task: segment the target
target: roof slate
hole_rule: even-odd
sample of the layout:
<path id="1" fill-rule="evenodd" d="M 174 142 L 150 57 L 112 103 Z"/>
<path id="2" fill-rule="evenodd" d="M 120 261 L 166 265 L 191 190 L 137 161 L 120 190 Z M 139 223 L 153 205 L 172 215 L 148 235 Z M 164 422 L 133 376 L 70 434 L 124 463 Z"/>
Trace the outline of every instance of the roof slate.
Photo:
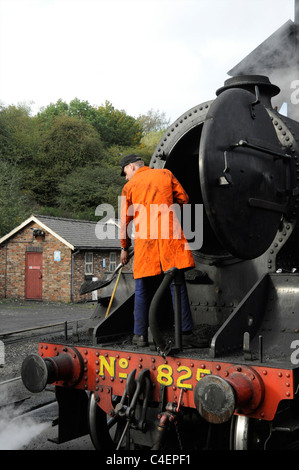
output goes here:
<path id="1" fill-rule="evenodd" d="M 120 241 L 119 230 L 117 226 L 113 224 L 104 224 L 100 222 L 95 222 L 82 220 L 62 218 L 40 215 L 35 215 L 36 220 L 37 219 L 54 232 L 74 246 L 74 248 L 107 249 L 111 248 L 113 249 L 117 248 L 120 249 Z"/>
<path id="2" fill-rule="evenodd" d="M 42 229 L 47 231 L 64 243 L 73 250 L 78 249 L 102 250 L 109 249 L 120 249 L 121 245 L 120 240 L 120 236 L 119 221 L 110 219 L 104 223 L 81 220 L 39 215 L 33 215 L 26 220 L 7 234 L 0 238 L 0 246 L 29 224 L 33 222 L 39 224 Z"/>

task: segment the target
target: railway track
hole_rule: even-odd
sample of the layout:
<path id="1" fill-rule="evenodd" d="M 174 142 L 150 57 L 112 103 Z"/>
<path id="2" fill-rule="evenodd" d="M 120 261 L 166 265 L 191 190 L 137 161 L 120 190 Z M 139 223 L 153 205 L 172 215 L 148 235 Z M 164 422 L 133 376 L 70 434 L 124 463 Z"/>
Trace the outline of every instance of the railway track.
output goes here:
<path id="1" fill-rule="evenodd" d="M 0 340 L 4 342 L 4 344 L 10 344 L 21 341 L 26 340 L 29 338 L 38 338 L 45 335 L 49 335 L 49 332 L 56 335 L 63 334 L 66 341 L 67 341 L 70 335 L 78 337 L 81 330 L 83 326 L 86 321 L 85 319 L 76 320 L 59 322 L 44 325 L 40 325 L 24 329 L 7 331 L 0 333 Z"/>
<path id="2" fill-rule="evenodd" d="M 28 351 L 37 346 L 40 339 L 45 335 L 61 335 L 67 338 L 70 333 L 70 322 L 61 322 L 35 327 L 5 332 L 0 334 L 0 338 L 4 345 L 4 353 L 5 351 L 4 363 L 0 369 L 0 450 L 16 450 L 24 448 L 34 438 L 41 432 L 57 423 L 56 419 L 58 415 L 58 408 L 55 395 L 55 390 L 54 386 L 49 385 L 45 394 L 36 395 L 29 392 L 24 386 L 21 379 L 21 364 Z"/>
<path id="3" fill-rule="evenodd" d="M 38 343 L 46 337 L 56 340 L 71 341 L 78 342 L 81 336 L 87 319 L 83 317 L 75 318 L 57 322 L 50 319 L 43 325 L 27 324 L 25 328 L 19 328 L 19 323 L 7 322 L 13 327 L 0 330 L 0 343 L 2 347 L 2 354 L 0 366 L 0 450 L 35 449 L 41 450 L 45 449 L 52 450 L 61 449 L 63 445 L 58 446 L 53 442 L 57 437 L 57 428 L 58 406 L 55 395 L 55 387 L 51 385 L 47 386 L 44 394 L 30 394 L 21 381 L 21 370 L 22 362 L 29 353 L 38 352 Z M 87 436 L 85 446 L 78 445 L 77 449 L 84 449 L 86 445 L 93 449 L 89 436 Z M 59 319 L 64 319 L 63 312 Z"/>
<path id="4" fill-rule="evenodd" d="M 20 409 L 20 415 L 24 415 L 32 412 L 42 407 L 50 404 L 56 402 L 54 394 L 55 391 L 53 386 L 47 386 L 46 391 L 53 393 L 53 398 L 49 400 L 48 395 L 43 402 L 34 402 L 35 395 L 28 393 L 24 397 L 17 398 L 19 393 L 19 386 L 14 390 L 13 388 L 8 389 L 7 386 L 15 382 L 15 383 L 19 382 L 19 385 L 23 390 L 23 386 L 21 383 L 21 376 L 6 380 L 0 382 L 0 396 L 3 398 L 0 401 L 0 418 L 1 416 L 1 410 L 12 409 L 16 410 L 16 408 L 23 404 L 28 400 L 31 400 L 31 404 L 28 408 Z M 5 396 L 9 398 L 5 401 Z"/>
<path id="5" fill-rule="evenodd" d="M 38 343 L 46 336 L 53 338 L 74 339 L 74 334 L 79 339 L 85 319 L 67 321 L 34 327 L 0 333 L 0 339 L 4 345 L 5 358 L 4 363 L 0 365 L 0 450 L 67 450 L 71 449 L 76 450 L 95 450 L 88 435 L 71 443 L 57 445 L 57 428 L 58 406 L 55 395 L 55 386 L 48 385 L 43 394 L 30 394 L 21 381 L 21 365 L 27 354 L 38 349 Z"/>

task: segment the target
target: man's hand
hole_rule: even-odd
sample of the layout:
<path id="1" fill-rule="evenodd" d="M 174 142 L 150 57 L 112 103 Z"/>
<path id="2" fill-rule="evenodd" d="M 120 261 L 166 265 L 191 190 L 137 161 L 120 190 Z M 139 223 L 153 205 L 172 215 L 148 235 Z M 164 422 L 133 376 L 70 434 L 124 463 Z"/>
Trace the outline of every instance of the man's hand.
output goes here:
<path id="1" fill-rule="evenodd" d="M 128 251 L 124 250 L 122 250 L 121 253 L 121 257 L 120 262 L 121 260 L 122 265 L 126 265 L 129 261 L 130 257 L 129 259 Z"/>

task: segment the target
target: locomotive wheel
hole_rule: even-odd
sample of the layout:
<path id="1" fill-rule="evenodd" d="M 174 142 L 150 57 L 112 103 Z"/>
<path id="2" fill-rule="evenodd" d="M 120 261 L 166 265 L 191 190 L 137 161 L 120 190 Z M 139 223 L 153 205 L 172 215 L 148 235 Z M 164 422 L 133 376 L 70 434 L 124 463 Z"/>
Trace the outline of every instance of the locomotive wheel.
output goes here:
<path id="1" fill-rule="evenodd" d="M 110 450 L 114 448 L 112 440 L 110 436 L 107 421 L 107 416 L 105 412 L 98 406 L 94 398 L 94 394 L 92 392 L 89 399 L 88 414 L 88 419 L 89 433 L 93 444 L 96 449 L 99 450 L 109 449 Z"/>
<path id="2" fill-rule="evenodd" d="M 91 393 L 89 398 L 88 415 L 88 421 L 89 433 L 93 444 L 96 450 L 114 450 L 120 447 L 120 449 L 124 449 L 123 445 L 127 444 L 124 435 L 124 429 L 126 425 L 126 422 L 117 418 L 110 418 L 96 403 L 93 392 Z"/>
<path id="3" fill-rule="evenodd" d="M 254 450 L 263 449 L 266 441 L 269 436 L 269 429 L 266 423 L 257 421 L 246 416 L 236 415 L 232 417 L 231 428 L 231 433 L 230 446 L 231 450 Z"/>

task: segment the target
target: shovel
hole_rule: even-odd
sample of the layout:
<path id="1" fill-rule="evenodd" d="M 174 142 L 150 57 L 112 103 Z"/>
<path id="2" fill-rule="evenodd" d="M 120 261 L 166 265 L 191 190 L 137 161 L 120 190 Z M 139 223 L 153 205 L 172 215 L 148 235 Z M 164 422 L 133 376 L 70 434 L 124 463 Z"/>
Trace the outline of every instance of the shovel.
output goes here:
<path id="1" fill-rule="evenodd" d="M 123 267 L 122 263 L 120 263 L 109 278 L 105 280 L 91 281 L 87 281 L 82 284 L 80 288 L 79 293 L 81 295 L 91 292 L 95 290 L 101 289 L 105 287 L 111 283 L 114 279 L 119 271 Z M 133 256 L 134 252 L 134 248 L 130 248 L 128 252 L 129 258 L 129 259 Z"/>
<path id="2" fill-rule="evenodd" d="M 119 281 L 120 277 L 122 272 L 123 266 L 122 266 L 119 271 L 118 274 L 117 279 L 115 283 L 115 284 L 111 297 L 106 314 L 105 313 L 105 318 L 109 315 L 112 304 L 116 291 Z"/>

